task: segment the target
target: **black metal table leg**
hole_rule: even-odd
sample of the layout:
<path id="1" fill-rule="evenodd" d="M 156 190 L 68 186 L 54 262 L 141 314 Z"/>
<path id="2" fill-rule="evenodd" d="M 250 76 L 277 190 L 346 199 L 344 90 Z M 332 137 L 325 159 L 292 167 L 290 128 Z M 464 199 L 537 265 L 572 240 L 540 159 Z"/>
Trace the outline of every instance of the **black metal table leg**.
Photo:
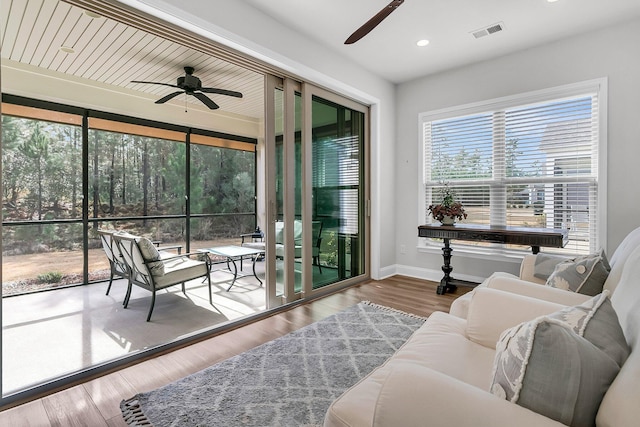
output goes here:
<path id="1" fill-rule="evenodd" d="M 231 284 L 227 290 L 228 291 L 231 289 L 235 282 L 238 274 L 238 271 L 237 266 L 235 260 L 231 257 L 227 257 L 227 265 L 229 266 L 229 270 L 231 270 L 230 267 L 229 263 L 230 261 L 233 266 L 233 272 L 234 276 Z"/>
<path id="2" fill-rule="evenodd" d="M 255 268 L 256 260 L 258 259 L 259 255 L 259 254 L 253 256 L 253 264 L 252 262 L 253 274 L 256 279 L 257 279 L 261 287 L 263 284 L 263 283 L 257 275 L 256 272 Z"/>

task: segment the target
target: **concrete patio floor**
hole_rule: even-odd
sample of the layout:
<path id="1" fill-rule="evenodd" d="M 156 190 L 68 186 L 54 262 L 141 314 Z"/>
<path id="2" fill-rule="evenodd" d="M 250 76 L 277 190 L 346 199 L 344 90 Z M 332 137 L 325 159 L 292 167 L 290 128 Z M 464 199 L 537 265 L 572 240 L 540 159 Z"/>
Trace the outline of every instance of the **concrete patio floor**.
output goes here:
<path id="1" fill-rule="evenodd" d="M 151 322 L 145 322 L 151 299 L 151 293 L 134 285 L 128 309 L 124 309 L 122 305 L 126 290 L 126 280 L 114 280 L 109 296 L 105 294 L 109 282 L 99 283 L 3 298 L 3 392 L 7 394 L 98 364 L 119 358 L 150 347 L 156 346 L 216 325 L 220 325 L 265 310 L 265 288 L 252 276 L 238 278 L 231 290 L 227 291 L 233 276 L 223 271 L 213 271 L 212 276 L 213 307 L 209 302 L 207 283 L 200 278 L 186 283 L 186 296 L 179 285 L 158 292 Z M 264 263 L 259 262 L 256 266 L 258 277 L 264 279 Z M 249 261 L 245 261 L 244 269 L 251 269 Z"/>

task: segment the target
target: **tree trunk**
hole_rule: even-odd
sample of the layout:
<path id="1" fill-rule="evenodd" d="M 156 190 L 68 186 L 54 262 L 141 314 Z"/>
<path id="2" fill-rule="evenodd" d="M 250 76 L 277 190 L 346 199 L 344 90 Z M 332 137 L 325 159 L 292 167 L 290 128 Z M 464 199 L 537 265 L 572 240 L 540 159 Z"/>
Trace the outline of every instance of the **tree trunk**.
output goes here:
<path id="1" fill-rule="evenodd" d="M 100 136 L 96 135 L 95 141 L 93 165 L 94 169 L 93 174 L 93 217 L 96 218 L 98 217 L 99 203 L 99 144 L 99 137 Z"/>
<path id="2" fill-rule="evenodd" d="M 38 220 L 42 220 L 42 199 L 43 195 L 42 194 L 43 190 L 42 179 L 42 161 L 41 156 L 38 156 L 37 161 L 38 188 L 37 213 L 38 211 Z"/>
<path id="3" fill-rule="evenodd" d="M 73 129 L 73 140 L 72 163 L 72 168 L 73 173 L 72 180 L 72 192 L 71 215 L 72 219 L 77 217 L 77 182 L 78 184 L 76 163 L 77 159 L 77 150 L 78 128 Z"/>
<path id="4" fill-rule="evenodd" d="M 115 184 L 115 145 L 112 149 L 112 153 L 109 182 L 110 180 L 109 201 L 109 212 L 112 216 L 115 211 L 114 206 Z"/>
<path id="5" fill-rule="evenodd" d="M 124 206 L 126 203 L 126 186 L 127 182 L 126 165 L 126 148 L 125 139 L 123 135 L 121 138 L 121 143 L 122 151 L 121 149 L 122 159 L 122 205 Z"/>
<path id="6" fill-rule="evenodd" d="M 142 226 L 147 227 L 147 222 L 146 217 L 148 214 L 148 196 L 149 178 L 148 155 L 148 143 L 146 138 L 143 145 L 143 177 L 142 181 L 143 193 L 143 215 L 145 219 Z"/>

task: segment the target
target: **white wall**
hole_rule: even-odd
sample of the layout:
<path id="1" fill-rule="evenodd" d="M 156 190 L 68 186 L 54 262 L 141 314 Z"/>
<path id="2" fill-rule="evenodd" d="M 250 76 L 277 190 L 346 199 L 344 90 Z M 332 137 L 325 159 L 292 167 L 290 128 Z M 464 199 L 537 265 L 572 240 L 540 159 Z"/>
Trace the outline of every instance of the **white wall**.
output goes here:
<path id="1" fill-rule="evenodd" d="M 442 255 L 421 253 L 416 250 L 417 242 L 418 209 L 417 198 L 419 181 L 418 170 L 418 113 L 424 112 L 608 76 L 608 162 L 607 191 L 608 203 L 606 228 L 607 236 L 606 250 L 609 256 L 628 232 L 640 225 L 640 196 L 637 185 L 640 181 L 637 170 L 640 159 L 640 56 L 638 49 L 640 38 L 640 19 L 625 24 L 621 24 L 488 61 L 416 80 L 399 85 L 397 93 L 396 214 L 396 242 L 397 272 L 425 278 L 441 278 Z M 457 256 L 454 250 L 452 264 L 459 277 L 486 277 L 495 271 L 509 271 L 517 273 L 518 264 Z M 406 246 L 406 254 L 400 254 L 400 245 Z"/>
<path id="2" fill-rule="evenodd" d="M 119 0 L 122 2 L 151 14 L 189 28 L 194 31 L 272 64 L 314 83 L 372 106 L 371 113 L 371 129 L 372 200 L 371 271 L 373 279 L 380 276 L 380 269 L 393 268 L 395 261 L 395 245 L 381 242 L 395 242 L 394 227 L 389 225 L 395 223 L 395 153 L 395 85 L 363 69 L 344 57 L 286 27 L 243 2 L 234 1 L 134 0 Z"/>

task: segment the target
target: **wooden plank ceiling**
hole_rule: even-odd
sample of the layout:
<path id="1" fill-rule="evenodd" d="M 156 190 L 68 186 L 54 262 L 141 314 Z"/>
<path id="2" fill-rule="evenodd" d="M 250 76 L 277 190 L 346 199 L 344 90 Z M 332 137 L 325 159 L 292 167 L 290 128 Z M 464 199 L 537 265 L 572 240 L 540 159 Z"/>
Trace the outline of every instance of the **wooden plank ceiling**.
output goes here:
<path id="1" fill-rule="evenodd" d="M 208 94 L 220 107 L 222 111 L 260 119 L 264 113 L 264 103 L 263 75 L 188 47 L 188 40 L 183 44 L 175 43 L 107 18 L 93 14 L 59 0 L 2 0 L 0 4 L 1 54 L 3 60 L 8 60 L 76 77 L 146 93 L 158 98 L 173 92 L 175 88 L 159 85 L 131 83 L 132 79 L 176 84 L 177 77 L 184 75 L 183 66 L 195 67 L 194 75 L 200 78 L 204 87 L 212 87 L 242 92 L 244 97 L 240 99 L 219 95 Z M 184 104 L 185 96 L 179 96 L 168 102 Z M 185 99 L 193 105 L 201 105 L 195 97 L 189 96 Z M 66 53 L 69 48 L 74 53 Z"/>

